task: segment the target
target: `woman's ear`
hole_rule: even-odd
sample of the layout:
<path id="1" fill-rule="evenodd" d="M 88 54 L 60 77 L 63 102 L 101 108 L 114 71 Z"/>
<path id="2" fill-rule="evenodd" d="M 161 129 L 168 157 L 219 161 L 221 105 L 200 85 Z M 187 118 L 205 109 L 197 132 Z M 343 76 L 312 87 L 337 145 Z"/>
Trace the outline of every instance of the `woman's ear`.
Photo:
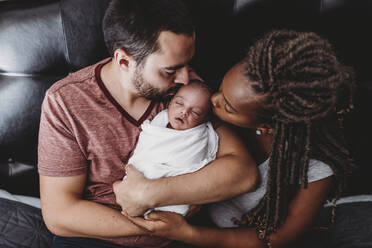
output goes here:
<path id="1" fill-rule="evenodd" d="M 259 135 L 272 135 L 273 133 L 273 129 L 270 125 L 266 124 L 260 124 L 256 129 L 256 134 Z"/>

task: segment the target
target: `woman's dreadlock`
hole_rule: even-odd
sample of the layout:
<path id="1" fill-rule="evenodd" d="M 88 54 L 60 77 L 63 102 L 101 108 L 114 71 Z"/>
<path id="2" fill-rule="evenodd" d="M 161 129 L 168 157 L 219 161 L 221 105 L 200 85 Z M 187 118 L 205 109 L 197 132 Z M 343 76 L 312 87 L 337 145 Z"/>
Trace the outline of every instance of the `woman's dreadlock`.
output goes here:
<path id="1" fill-rule="evenodd" d="M 326 40 L 311 32 L 300 32 L 284 30 L 270 32 L 252 46 L 244 60 L 246 67 L 246 75 L 254 82 L 252 86 L 256 93 L 267 95 L 266 101 L 262 106 L 259 115 L 263 123 L 269 123 L 274 129 L 272 148 L 270 159 L 266 194 L 256 208 L 245 214 L 238 224 L 242 225 L 255 226 L 260 234 L 260 238 L 265 239 L 283 223 L 287 216 L 290 201 L 300 187 L 307 187 L 307 174 L 310 158 L 318 159 L 329 165 L 333 171 L 337 187 L 332 196 L 338 198 L 344 186 L 346 175 L 350 174 L 354 164 L 348 149 L 341 129 L 337 120 L 337 113 L 346 112 L 353 107 L 352 103 L 355 86 L 353 71 L 339 62 L 330 44 Z"/>

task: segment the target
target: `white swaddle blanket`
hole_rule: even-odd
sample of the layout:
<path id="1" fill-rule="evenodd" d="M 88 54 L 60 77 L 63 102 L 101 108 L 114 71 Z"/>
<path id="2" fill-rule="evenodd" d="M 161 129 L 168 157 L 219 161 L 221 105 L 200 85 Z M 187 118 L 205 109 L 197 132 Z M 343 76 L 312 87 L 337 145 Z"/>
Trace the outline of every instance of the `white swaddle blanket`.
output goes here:
<path id="1" fill-rule="evenodd" d="M 166 128 L 168 122 L 168 111 L 163 109 L 151 122 L 147 120 L 141 125 L 142 131 L 139 136 L 138 142 L 134 151 L 128 163 L 134 166 L 148 178 L 153 179 L 163 177 L 175 176 L 196 171 L 215 159 L 218 148 L 218 136 L 210 122 L 204 123 L 191 129 L 183 130 L 177 130 Z M 175 206 L 168 206 L 156 208 L 156 210 L 177 212 L 185 216 L 189 208 L 189 205 L 177 205 Z"/>

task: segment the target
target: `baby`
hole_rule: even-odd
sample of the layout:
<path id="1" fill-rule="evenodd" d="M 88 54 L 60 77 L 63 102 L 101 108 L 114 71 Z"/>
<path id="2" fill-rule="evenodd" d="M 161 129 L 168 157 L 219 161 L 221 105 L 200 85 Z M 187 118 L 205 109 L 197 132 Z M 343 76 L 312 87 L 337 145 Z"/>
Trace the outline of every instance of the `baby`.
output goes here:
<path id="1" fill-rule="evenodd" d="M 139 136 L 137 145 L 128 163 L 134 166 L 148 178 L 152 179 L 157 178 L 175 176 L 196 171 L 215 159 L 218 148 L 218 136 L 208 119 L 211 111 L 210 101 L 211 91 L 205 84 L 198 81 L 193 81 L 186 85 L 182 86 L 170 102 L 168 109 L 164 110 L 155 116 L 152 121 L 146 121 L 141 125 L 142 131 Z M 157 208 L 155 210 L 170 211 L 185 215 L 188 211 L 189 205 L 177 205 Z"/>

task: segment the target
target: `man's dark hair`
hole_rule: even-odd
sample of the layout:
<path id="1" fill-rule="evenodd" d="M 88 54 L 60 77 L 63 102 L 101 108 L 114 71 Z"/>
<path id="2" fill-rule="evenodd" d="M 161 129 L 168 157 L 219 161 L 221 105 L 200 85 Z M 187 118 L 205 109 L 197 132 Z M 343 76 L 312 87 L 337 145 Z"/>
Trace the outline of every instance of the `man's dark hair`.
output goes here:
<path id="1" fill-rule="evenodd" d="M 274 128 L 272 150 L 270 158 L 266 193 L 256 208 L 244 215 L 242 220 L 236 223 L 243 225 L 254 226 L 258 229 L 261 238 L 266 238 L 284 222 L 288 214 L 289 203 L 300 187 L 307 187 L 308 180 L 307 173 L 309 165 L 309 159 L 313 158 L 324 162 L 333 169 L 335 187 L 332 196 L 338 198 L 345 184 L 346 175 L 350 174 L 355 165 L 348 148 L 337 115 L 348 111 L 353 107 L 352 102 L 355 89 L 355 83 L 353 70 L 339 62 L 333 49 L 328 41 L 311 32 L 300 32 L 284 30 L 270 32 L 252 46 L 244 60 L 245 65 L 245 73 L 252 83 L 251 85 L 257 94 L 267 95 L 266 100 L 260 105 L 259 116 L 262 123 L 268 124 Z"/>
<path id="2" fill-rule="evenodd" d="M 160 48 L 157 42 L 158 37 L 161 31 L 170 31 L 177 34 L 182 34 L 191 37 L 194 33 L 194 26 L 191 15 L 185 3 L 181 0 L 111 0 L 103 20 L 103 30 L 105 42 L 110 55 L 113 56 L 116 49 L 122 49 L 136 60 L 137 64 L 141 64 L 144 59 L 150 54 L 154 53 Z"/>

